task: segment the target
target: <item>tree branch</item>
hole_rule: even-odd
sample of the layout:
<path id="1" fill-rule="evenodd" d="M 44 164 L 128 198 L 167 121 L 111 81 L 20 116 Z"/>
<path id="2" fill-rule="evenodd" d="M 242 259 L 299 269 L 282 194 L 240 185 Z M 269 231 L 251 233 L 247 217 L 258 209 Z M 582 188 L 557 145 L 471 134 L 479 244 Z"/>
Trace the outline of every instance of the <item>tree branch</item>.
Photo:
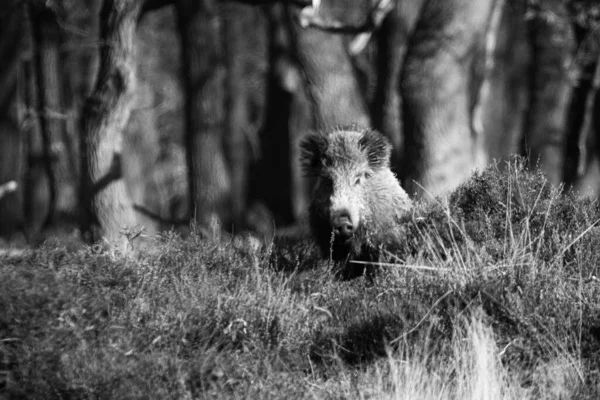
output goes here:
<path id="1" fill-rule="evenodd" d="M 17 190 L 18 186 L 17 182 L 13 180 L 10 181 L 0 185 L 0 200 L 7 195 Z"/>
<path id="2" fill-rule="evenodd" d="M 121 162 L 121 155 L 118 153 L 114 153 L 109 169 L 105 175 L 104 175 L 94 183 L 93 183 L 91 191 L 91 198 L 108 186 L 111 183 L 121 178 L 122 177 Z"/>
<path id="3" fill-rule="evenodd" d="M 388 13 L 394 9 L 395 5 L 394 0 L 379 0 L 376 4 L 367 14 L 367 18 L 363 24 L 354 24 L 332 18 L 324 18 L 319 15 L 319 2 L 312 2 L 318 4 L 305 7 L 300 14 L 300 23 L 303 28 L 312 27 L 326 31 L 337 33 L 343 33 L 358 34 L 372 31 L 380 27 Z"/>
<path id="4" fill-rule="evenodd" d="M 230 2 L 246 4 L 251 5 L 261 5 L 279 3 L 288 4 L 292 4 L 297 6 L 306 7 L 312 4 L 312 0 L 221 0 L 225 2 Z"/>

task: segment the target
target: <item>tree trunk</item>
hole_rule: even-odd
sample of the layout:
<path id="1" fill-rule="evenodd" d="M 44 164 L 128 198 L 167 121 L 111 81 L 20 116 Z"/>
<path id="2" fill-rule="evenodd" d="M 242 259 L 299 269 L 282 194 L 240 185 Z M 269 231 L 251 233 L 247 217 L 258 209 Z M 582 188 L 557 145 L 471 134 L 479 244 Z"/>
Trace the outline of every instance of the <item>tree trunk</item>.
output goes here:
<path id="1" fill-rule="evenodd" d="M 481 118 L 484 134 L 484 147 L 489 159 L 507 159 L 512 155 L 520 153 L 524 125 L 524 121 L 529 100 L 527 71 L 531 66 L 531 46 L 527 39 L 525 14 L 527 6 L 519 0 L 506 0 L 501 13 L 497 41 L 493 55 L 493 65 L 486 83 L 489 87 L 489 95 L 480 100 Z"/>
<path id="2" fill-rule="evenodd" d="M 500 30 L 500 26 L 504 12 L 505 0 L 496 0 L 492 8 L 484 39 L 479 48 L 479 54 L 476 55 L 477 60 L 473 63 L 472 70 L 471 87 L 472 91 L 471 108 L 471 126 L 472 136 L 476 138 L 477 144 L 479 147 L 475 149 L 481 155 L 480 166 L 487 165 L 490 159 L 487 150 L 487 137 L 484 124 L 486 116 L 486 107 L 496 100 L 496 94 L 492 92 L 492 84 L 491 79 L 495 64 L 496 49 L 498 42 Z"/>
<path id="3" fill-rule="evenodd" d="M 62 0 L 66 7 L 65 16 L 62 20 L 63 25 L 70 28 L 62 30 L 62 41 L 65 45 L 62 51 L 61 58 L 64 67 L 61 73 L 63 92 L 63 106 L 67 115 L 66 124 L 66 135 L 71 141 L 69 152 L 75 165 L 71 165 L 71 170 L 79 179 L 77 186 L 81 182 L 80 171 L 80 130 L 82 126 L 82 112 L 85 101 L 90 95 L 93 90 L 98 73 L 99 55 L 99 15 L 103 0 L 82 0 L 73 2 Z"/>
<path id="4" fill-rule="evenodd" d="M 179 18 L 179 26 L 182 43 L 182 62 L 185 93 L 185 122 L 186 130 L 185 137 L 190 188 L 190 208 L 195 219 L 201 227 L 214 227 L 216 223 L 228 225 L 231 182 L 224 155 L 225 103 L 225 77 L 226 71 L 222 52 L 223 44 L 221 38 L 222 21 L 219 17 L 217 6 L 213 0 L 182 0 L 177 3 Z"/>
<path id="5" fill-rule="evenodd" d="M 580 159 L 578 171 L 578 177 L 581 178 L 588 170 L 593 156 L 600 160 L 600 115 L 597 114 L 600 110 L 600 59 L 597 54 L 594 64 L 594 70 L 591 79 L 591 83 L 586 98 L 586 103 L 584 108 L 584 112 L 579 143 L 580 152 L 583 153 Z"/>
<path id="6" fill-rule="evenodd" d="M 389 138 L 393 145 L 392 162 L 393 167 L 398 167 L 403 142 L 401 118 L 400 99 L 398 85 L 401 67 L 406 50 L 406 43 L 407 35 L 403 32 L 399 15 L 395 10 L 389 14 L 378 33 L 377 64 L 377 80 L 375 94 L 372 104 L 371 113 L 373 120 L 373 126 Z"/>
<path id="7" fill-rule="evenodd" d="M 566 125 L 567 135 L 565 150 L 564 179 L 566 188 L 576 184 L 588 171 L 592 161 L 598 154 L 597 150 L 596 135 L 594 131 L 594 110 L 597 93 L 600 82 L 600 64 L 599 53 L 600 33 L 579 24 L 574 24 L 574 31 L 578 48 L 577 52 L 578 56 L 571 69 L 574 73 L 570 74 L 570 78 L 574 81 Z"/>
<path id="8" fill-rule="evenodd" d="M 68 78 L 70 82 L 69 86 L 72 88 L 73 105 L 78 111 L 81 106 L 94 89 L 95 83 L 98 75 L 99 59 L 99 43 L 100 27 L 99 13 L 102 6 L 103 0 L 80 0 L 80 2 L 74 3 L 73 8 L 67 19 L 67 23 L 73 24 L 80 30 L 84 31 L 83 37 L 81 32 L 75 33 L 67 31 L 69 42 L 78 49 L 69 53 L 67 63 L 70 63 L 68 70 L 72 72 Z"/>
<path id="9" fill-rule="evenodd" d="M 594 143 L 595 145 L 593 149 L 598 160 L 600 160 L 600 55 L 596 63 L 596 74 L 594 78 L 592 92 L 592 96 L 590 99 L 590 113 L 588 114 L 589 120 L 589 134 L 593 136 Z M 600 197 L 600 192 L 596 194 Z"/>
<path id="10" fill-rule="evenodd" d="M 298 84 L 290 57 L 290 34 L 283 5 L 274 5 L 268 9 L 268 31 L 266 35 L 268 42 L 266 58 L 267 71 L 264 86 L 268 106 L 265 111 L 264 123 L 260 128 L 258 157 L 250 175 L 252 207 L 250 214 L 261 205 L 263 210 L 268 209 L 274 220 L 248 221 L 251 228 L 268 236 L 272 233 L 274 221 L 279 226 L 293 222 L 294 218 L 292 190 L 297 181 L 291 170 L 295 161 L 292 155 L 293 147 L 289 123 L 293 115 L 291 111 L 292 100 Z M 250 219 L 255 218 L 249 215 Z"/>
<path id="11" fill-rule="evenodd" d="M 181 149 L 171 144 L 180 141 L 183 134 L 183 105 L 180 100 L 183 94 L 179 80 L 180 64 L 173 61 L 181 58 L 175 11 L 174 6 L 163 9 L 156 9 L 143 15 L 139 20 L 136 35 L 137 69 L 136 89 L 130 118 L 124 132 L 123 151 L 127 156 L 123 158 L 122 172 L 135 209 L 138 223 L 144 226 L 146 236 L 154 236 L 165 230 L 170 230 L 176 221 L 184 221 L 185 225 L 189 225 L 189 215 L 185 211 L 188 204 L 187 175 L 184 156 L 181 168 L 177 168 L 172 156 L 174 150 L 179 154 Z M 153 6 L 158 6 L 157 1 L 153 1 Z"/>
<path id="12" fill-rule="evenodd" d="M 49 194 L 47 170 L 41 157 L 43 146 L 39 129 L 39 119 L 35 117 L 35 99 L 37 95 L 35 90 L 32 61 L 26 58 L 21 62 L 20 73 L 18 79 L 19 93 L 19 125 L 23 147 L 22 156 L 23 162 L 22 181 L 24 228 L 28 241 L 36 241 L 41 233 L 49 212 Z"/>
<path id="13" fill-rule="evenodd" d="M 405 140 L 402 181 L 409 193 L 436 195 L 442 194 L 452 189 L 468 178 L 474 168 L 480 166 L 481 157 L 479 139 L 471 129 L 471 114 L 473 101 L 472 68 L 483 42 L 494 0 L 476 1 L 464 0 L 427 2 L 409 42 L 406 59 L 401 78 Z"/>
<path id="14" fill-rule="evenodd" d="M 374 99 L 371 107 L 373 122 L 373 126 L 389 138 L 393 145 L 392 160 L 392 166 L 396 173 L 400 173 L 400 162 L 403 151 L 403 131 L 401 101 L 402 101 L 399 88 L 401 70 L 405 59 L 408 40 L 417 20 L 424 2 L 423 0 L 415 0 L 408 2 L 399 2 L 384 21 L 378 33 L 377 68 L 377 81 Z"/>
<path id="15" fill-rule="evenodd" d="M 572 89 L 568 76 L 568 69 L 573 62 L 575 40 L 568 12 L 562 0 L 549 0 L 539 3 L 540 10 L 533 10 L 535 16 L 530 22 L 529 31 L 531 43 L 533 47 L 533 62 L 529 77 L 531 97 L 524 130 L 523 152 L 529 157 L 529 163 L 532 168 L 539 166 L 552 184 L 558 184 L 562 181 L 565 158 L 564 148 L 566 144 L 568 107 L 572 94 Z"/>
<path id="16" fill-rule="evenodd" d="M 238 228 L 241 224 L 246 206 L 248 175 L 248 148 L 244 129 L 248 127 L 248 114 L 249 109 L 247 87 L 245 82 L 247 50 L 248 46 L 243 36 L 254 29 L 248 26 L 248 18 L 254 12 L 247 6 L 236 4 L 227 4 L 220 9 L 223 17 L 224 31 L 224 55 L 226 70 L 225 86 L 226 98 L 226 105 L 225 138 L 228 164 L 230 168 L 231 178 L 231 222 Z"/>
<path id="17" fill-rule="evenodd" d="M 340 125 L 357 124 L 368 128 L 371 124 L 364 97 L 361 93 L 352 66 L 349 54 L 344 45 L 342 35 L 334 34 L 310 27 L 304 29 L 298 24 L 296 15 L 292 15 L 292 24 L 295 43 L 296 56 L 303 68 L 315 118 L 315 129 L 320 130 L 329 130 Z"/>
<path id="18" fill-rule="evenodd" d="M 120 177 L 119 166 L 120 162 L 123 130 L 129 118 L 133 93 L 136 85 L 136 68 L 134 42 L 136 27 L 142 5 L 140 0 L 105 0 L 100 15 L 100 36 L 102 44 L 100 55 L 100 64 L 95 88 L 91 96 L 86 100 L 82 114 L 81 148 L 82 162 L 81 202 L 82 208 L 82 232 L 89 237 L 93 224 L 98 224 L 102 231 L 102 235 L 111 245 L 124 240 L 121 229 L 134 227 L 136 223 L 135 213 L 124 182 Z"/>
<path id="19" fill-rule="evenodd" d="M 8 7 L 8 10 L 0 10 L 0 68 L 0 185 L 14 180 L 20 184 L 17 190 L 6 193 L 4 197 L 0 199 L 0 235 L 9 237 L 18 229 L 23 226 L 24 219 L 23 212 L 23 171 L 26 166 L 26 155 L 22 150 L 25 143 L 24 137 L 19 131 L 18 116 L 23 113 L 17 100 L 18 78 L 20 70 L 20 60 L 25 44 L 22 39 L 24 36 L 22 8 L 12 4 L 4 4 L 0 7 Z"/>
<path id="20" fill-rule="evenodd" d="M 35 108 L 39 126 L 39 130 L 42 140 L 41 158 L 47 175 L 49 193 L 48 213 L 43 227 L 50 226 L 55 216 L 58 188 L 57 171 L 57 163 L 55 163 L 54 150 L 58 148 L 61 127 L 57 120 L 50 118 L 51 110 L 56 110 L 59 102 L 58 68 L 58 28 L 53 11 L 41 3 L 29 3 L 28 8 L 29 26 L 31 30 L 31 42 L 33 57 L 33 80 L 36 92 L 35 101 Z M 63 178 L 61 183 L 66 183 Z"/>

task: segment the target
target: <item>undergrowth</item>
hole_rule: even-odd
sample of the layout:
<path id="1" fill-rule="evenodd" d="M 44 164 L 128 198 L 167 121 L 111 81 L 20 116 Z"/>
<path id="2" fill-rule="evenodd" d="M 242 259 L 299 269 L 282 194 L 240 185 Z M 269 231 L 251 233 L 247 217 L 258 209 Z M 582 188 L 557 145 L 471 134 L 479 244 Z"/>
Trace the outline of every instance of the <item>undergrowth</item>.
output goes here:
<path id="1" fill-rule="evenodd" d="M 204 239 L 193 233 L 186 239 L 168 233 L 156 239 L 151 248 L 134 256 L 90 247 L 76 252 L 69 251 L 56 240 L 21 255 L 0 258 L 0 396 L 5 398 L 76 399 L 99 398 L 404 398 L 408 399 L 597 398 L 600 394 L 600 283 L 597 278 L 600 241 L 598 204 L 550 186 L 539 172 L 530 173 L 518 162 L 490 167 L 453 192 L 448 199 L 419 204 L 401 220 L 396 235 L 402 239 L 397 246 L 388 249 L 387 264 L 380 267 L 374 277 L 340 281 L 326 260 L 321 260 L 311 241 L 269 243 L 258 247 L 252 239 Z"/>

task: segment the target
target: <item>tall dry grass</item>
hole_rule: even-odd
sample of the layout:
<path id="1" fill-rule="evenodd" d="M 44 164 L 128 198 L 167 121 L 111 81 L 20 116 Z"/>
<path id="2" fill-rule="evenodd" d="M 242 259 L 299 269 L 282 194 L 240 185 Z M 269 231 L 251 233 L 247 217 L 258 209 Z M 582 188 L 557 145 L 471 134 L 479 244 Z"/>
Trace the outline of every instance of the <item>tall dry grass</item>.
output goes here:
<path id="1" fill-rule="evenodd" d="M 371 279 L 339 280 L 310 242 L 272 243 L 257 247 L 252 240 L 219 238 L 209 241 L 194 233 L 184 239 L 168 233 L 156 239 L 151 247 L 139 255 L 91 247 L 77 252 L 68 251 L 57 239 L 24 254 L 0 255 L 0 396 L 7 399 L 100 398 L 292 398 L 529 399 L 598 398 L 600 394 L 600 285 L 598 281 L 600 234 L 595 226 L 600 216 L 597 203 L 550 187 L 539 175 L 526 172 L 517 163 L 503 168 L 492 167 L 476 175 L 446 200 L 421 204 L 399 224 L 400 242 Z"/>

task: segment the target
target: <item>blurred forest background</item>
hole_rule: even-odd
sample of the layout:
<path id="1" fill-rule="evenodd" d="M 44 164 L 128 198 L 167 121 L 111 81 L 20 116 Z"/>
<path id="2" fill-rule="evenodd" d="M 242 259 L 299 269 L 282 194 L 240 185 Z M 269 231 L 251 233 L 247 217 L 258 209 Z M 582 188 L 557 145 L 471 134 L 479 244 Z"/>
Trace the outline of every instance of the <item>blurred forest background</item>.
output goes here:
<path id="1" fill-rule="evenodd" d="M 297 143 L 306 132 L 350 124 L 376 128 L 393 142 L 392 166 L 408 193 L 417 197 L 442 194 L 456 187 L 477 167 L 518 154 L 528 156 L 532 167 L 539 166 L 551 182 L 592 195 L 600 194 L 600 96 L 600 5 L 595 1 L 557 0 L 323 0 L 313 3 L 303 0 L 3 0 L 0 5 L 0 235 L 6 240 L 35 242 L 58 231 L 73 232 L 87 240 L 121 241 L 141 233 L 151 235 L 170 228 L 185 229 L 193 218 L 205 232 L 222 228 L 233 233 L 249 230 L 268 236 L 301 220 L 307 206 L 308 186 L 299 169 Z"/>

